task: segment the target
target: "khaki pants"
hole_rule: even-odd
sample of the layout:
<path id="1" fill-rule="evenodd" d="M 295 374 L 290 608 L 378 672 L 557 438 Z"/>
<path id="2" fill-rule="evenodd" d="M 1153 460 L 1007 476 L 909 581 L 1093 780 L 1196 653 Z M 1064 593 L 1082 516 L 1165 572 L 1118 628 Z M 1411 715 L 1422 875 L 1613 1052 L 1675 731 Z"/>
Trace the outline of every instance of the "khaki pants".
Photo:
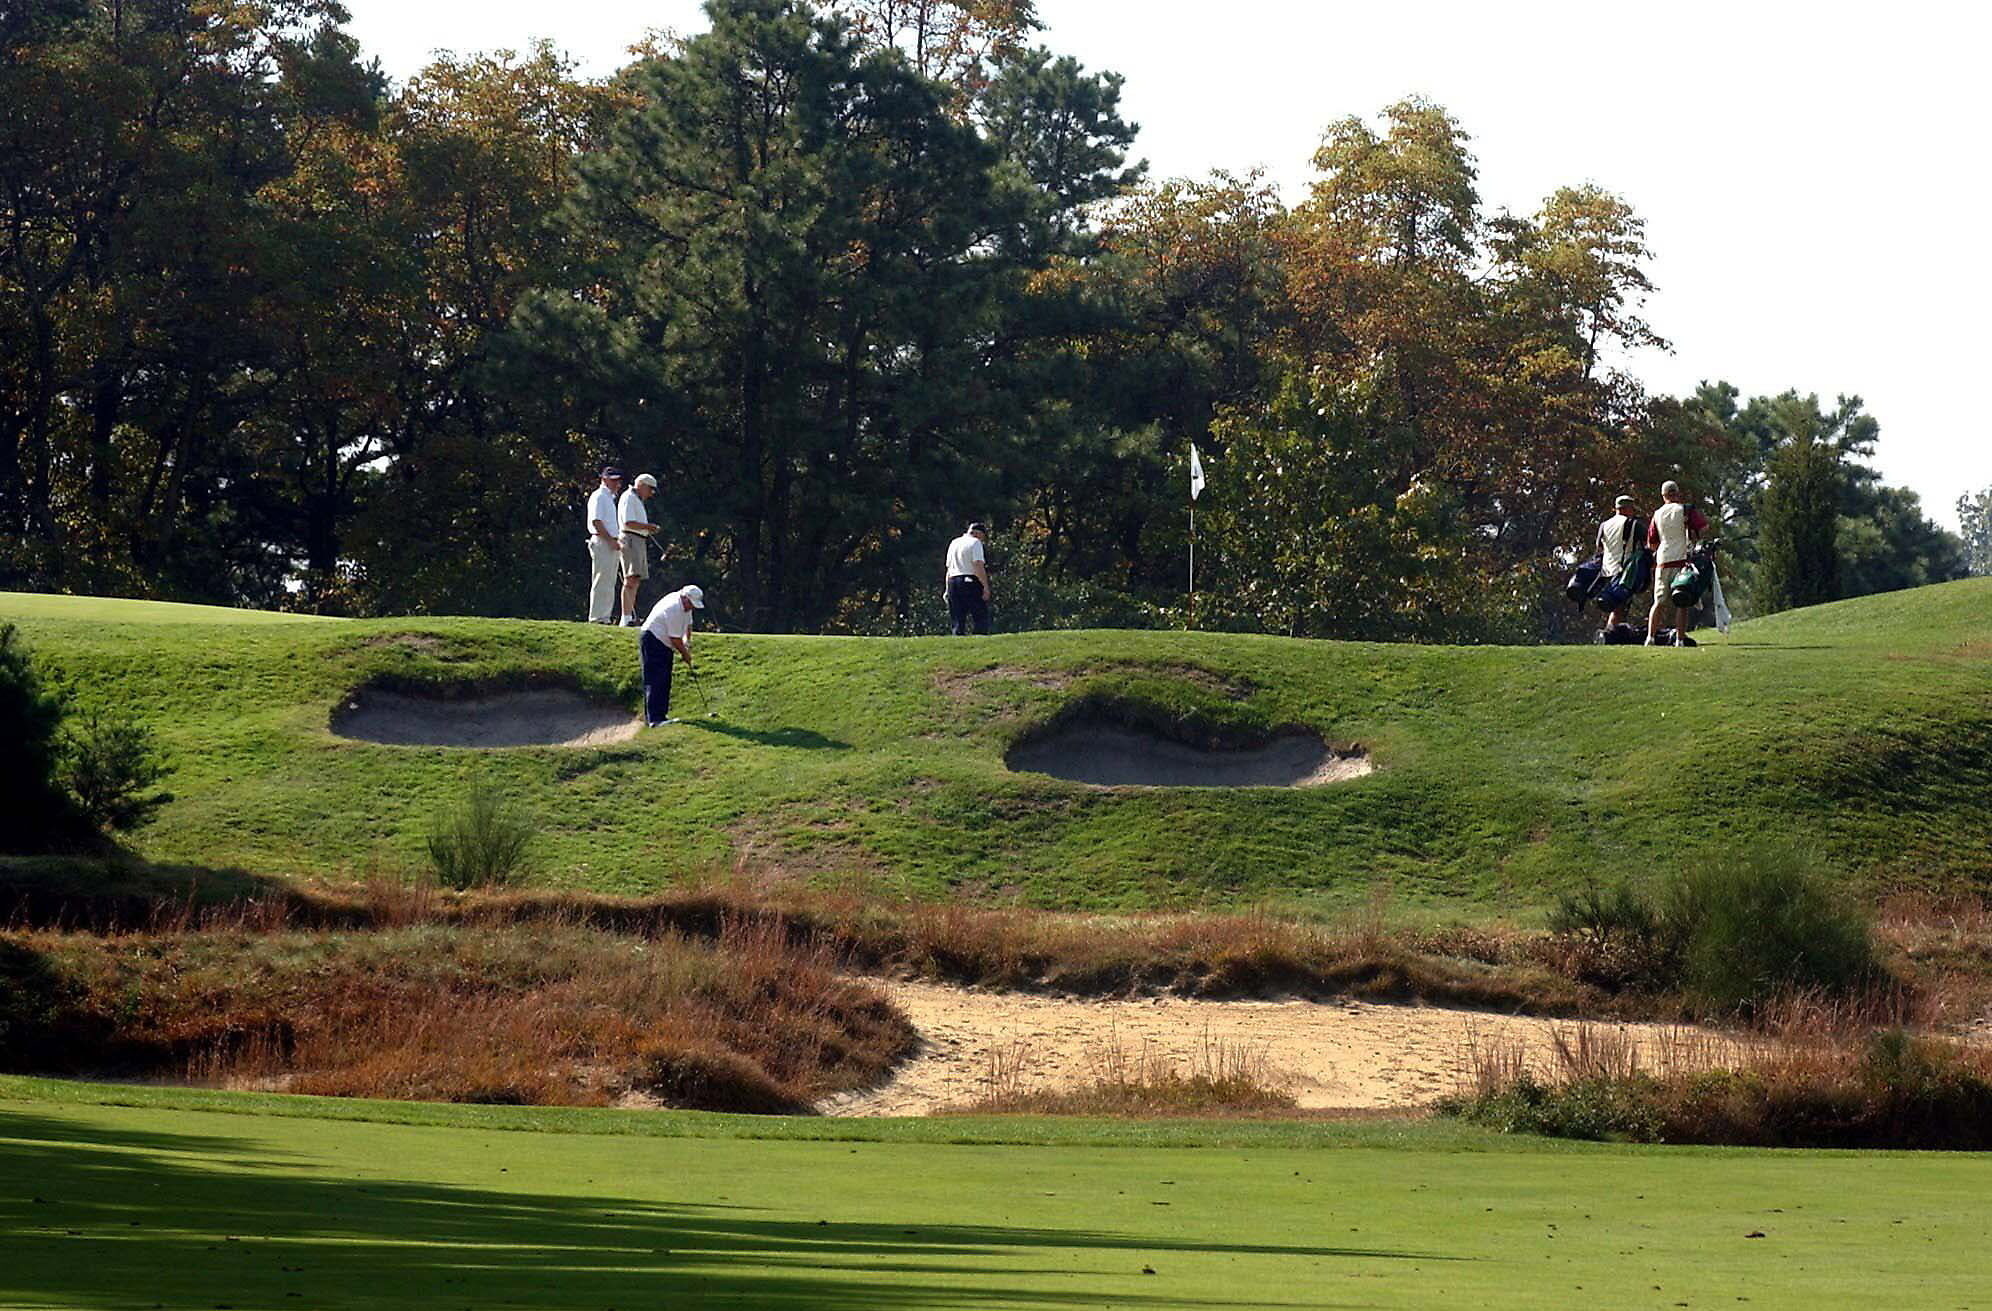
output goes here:
<path id="1" fill-rule="evenodd" d="M 591 537 L 588 541 L 591 569 L 591 583 L 589 617 L 590 622 L 611 623 L 615 611 L 618 576 L 621 554 L 617 547 L 598 537 Z"/>

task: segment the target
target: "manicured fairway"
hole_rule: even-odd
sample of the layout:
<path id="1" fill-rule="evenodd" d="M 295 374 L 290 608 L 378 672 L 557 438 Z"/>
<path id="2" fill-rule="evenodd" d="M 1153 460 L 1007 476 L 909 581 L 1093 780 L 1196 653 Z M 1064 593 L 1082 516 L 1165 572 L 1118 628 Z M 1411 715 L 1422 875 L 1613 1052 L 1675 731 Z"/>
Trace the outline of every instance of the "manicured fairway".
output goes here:
<path id="1" fill-rule="evenodd" d="M 141 1093 L 142 1107 L 107 1106 L 12 1079 L 0 1086 L 0 1303 L 10 1307 L 691 1307 L 884 1308 L 1609 1307 L 1992 1308 L 1983 1256 L 1992 1246 L 1992 1162 L 1982 1157 L 1739 1152 L 1582 1147 L 1478 1136 L 1452 1127 L 1172 1128 L 1164 1132 L 1203 1147 L 1077 1146 L 1087 1127 L 934 1123 L 865 1127 L 761 1121 L 777 1133 L 871 1133 L 878 1141 L 661 1136 L 742 1131 L 741 1118 L 499 1111 L 476 1108 L 382 1109 L 390 1124 L 166 1108 L 202 1104 L 269 1110 L 273 1100 Z M 1064 1145 L 959 1145 L 939 1139 L 993 1130 Z"/>

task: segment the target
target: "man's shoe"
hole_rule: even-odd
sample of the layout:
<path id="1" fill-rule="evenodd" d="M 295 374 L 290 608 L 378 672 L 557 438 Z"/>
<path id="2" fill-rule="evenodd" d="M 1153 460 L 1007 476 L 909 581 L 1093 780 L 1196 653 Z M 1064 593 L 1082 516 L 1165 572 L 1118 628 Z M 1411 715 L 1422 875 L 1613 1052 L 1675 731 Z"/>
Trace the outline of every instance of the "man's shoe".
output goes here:
<path id="1" fill-rule="evenodd" d="M 1647 647 L 1655 647 L 1662 644 L 1655 638 L 1649 635 L 1642 644 Z"/>
<path id="2" fill-rule="evenodd" d="M 681 721 L 673 716 L 661 721 L 646 722 L 645 727 L 651 728 L 680 723 Z"/>
<path id="3" fill-rule="evenodd" d="M 638 623 L 633 617 L 625 617 L 621 622 L 621 626 L 625 628 L 634 628 L 638 627 Z"/>

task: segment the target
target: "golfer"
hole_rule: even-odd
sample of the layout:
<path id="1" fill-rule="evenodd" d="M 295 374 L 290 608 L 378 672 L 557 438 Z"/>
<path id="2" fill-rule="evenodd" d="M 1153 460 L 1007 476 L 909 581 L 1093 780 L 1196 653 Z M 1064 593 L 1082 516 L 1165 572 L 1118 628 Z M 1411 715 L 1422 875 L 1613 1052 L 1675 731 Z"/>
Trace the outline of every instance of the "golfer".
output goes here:
<path id="1" fill-rule="evenodd" d="M 1596 543 L 1602 563 L 1599 579 L 1602 586 L 1607 586 L 1621 576 L 1632 553 L 1642 548 L 1644 543 L 1635 543 L 1631 537 L 1636 508 L 1632 497 L 1620 494 L 1615 501 L 1615 513 L 1600 524 Z M 1606 626 L 1610 628 L 1626 621 L 1626 605 L 1622 604 L 1609 613 Z"/>
<path id="2" fill-rule="evenodd" d="M 613 625 L 616 583 L 621 557 L 620 523 L 616 498 L 622 482 L 621 470 L 614 466 L 605 466 L 601 472 L 601 485 L 591 494 L 586 512 L 587 536 L 591 567 L 591 586 L 588 622 Z"/>
<path id="3" fill-rule="evenodd" d="M 641 584 L 648 576 L 649 542 L 654 536 L 657 526 L 650 520 L 645 503 L 655 494 L 657 483 L 653 475 L 645 473 L 638 475 L 628 490 L 623 492 L 618 504 L 621 531 L 622 607 L 622 626 L 633 628 L 639 624 L 635 611 Z"/>
<path id="4" fill-rule="evenodd" d="M 979 522 L 971 522 L 963 534 L 950 542 L 946 552 L 944 593 L 949 611 L 953 636 L 966 635 L 971 620 L 978 635 L 990 633 L 990 609 L 991 591 L 986 566 L 986 526 Z"/>
<path id="5" fill-rule="evenodd" d="M 645 701 L 645 725 L 651 727 L 679 722 L 669 716 L 673 650 L 691 668 L 693 663 L 690 641 L 693 609 L 705 608 L 702 589 L 695 585 L 688 585 L 666 595 L 655 604 L 642 624 L 638 635 L 641 670 Z"/>
<path id="6" fill-rule="evenodd" d="M 1668 590 L 1673 572 L 1687 565 L 1694 545 L 1708 526 L 1708 520 L 1701 512 L 1686 505 L 1678 482 L 1667 480 L 1661 488 L 1663 503 L 1653 514 L 1647 543 L 1655 552 L 1657 564 L 1654 582 L 1655 600 L 1650 613 L 1646 646 L 1662 645 L 1658 638 L 1664 613 L 1672 617 L 1673 645 L 1684 646 L 1690 612 L 1672 605 Z"/>

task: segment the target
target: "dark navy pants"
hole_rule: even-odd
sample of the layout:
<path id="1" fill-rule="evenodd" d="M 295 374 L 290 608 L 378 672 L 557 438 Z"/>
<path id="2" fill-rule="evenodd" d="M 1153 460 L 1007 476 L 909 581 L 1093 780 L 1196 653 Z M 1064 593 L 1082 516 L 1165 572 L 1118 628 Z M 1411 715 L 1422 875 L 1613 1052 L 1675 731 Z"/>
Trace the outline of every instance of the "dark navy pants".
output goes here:
<path id="1" fill-rule="evenodd" d="M 948 580 L 947 597 L 953 636 L 966 635 L 971 620 L 976 634 L 987 635 L 990 631 L 990 609 L 980 581 L 971 575 L 954 575 Z"/>
<path id="2" fill-rule="evenodd" d="M 675 654 L 671 647 L 648 632 L 639 632 L 639 644 L 642 678 L 644 690 L 646 723 L 653 725 L 661 723 L 668 718 L 672 675 L 672 664 Z"/>

